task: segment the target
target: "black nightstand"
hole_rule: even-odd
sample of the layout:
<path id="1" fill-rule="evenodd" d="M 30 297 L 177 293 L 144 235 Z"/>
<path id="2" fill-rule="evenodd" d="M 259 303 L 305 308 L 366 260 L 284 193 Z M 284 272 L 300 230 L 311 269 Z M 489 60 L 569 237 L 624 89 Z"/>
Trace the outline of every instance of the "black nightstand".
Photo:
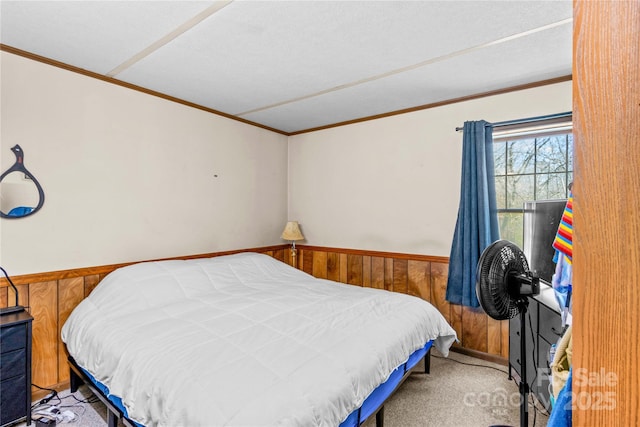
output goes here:
<path id="1" fill-rule="evenodd" d="M 530 386 L 530 391 L 549 412 L 551 407 L 549 387 L 551 371 L 549 367 L 549 350 L 552 344 L 556 344 L 562 335 L 562 320 L 559 307 L 555 299 L 555 294 L 551 286 L 541 285 L 541 291 L 539 295 L 529 299 L 526 322 L 527 355 L 523 358 L 520 354 L 520 316 L 510 319 L 509 361 L 509 374 L 515 373 L 520 379 L 522 363 L 526 363 L 527 377 L 526 381 Z"/>
<path id="2" fill-rule="evenodd" d="M 25 420 L 27 425 L 31 425 L 31 356 L 32 334 L 32 318 L 27 311 L 0 315 L 0 426 L 5 426 Z"/>

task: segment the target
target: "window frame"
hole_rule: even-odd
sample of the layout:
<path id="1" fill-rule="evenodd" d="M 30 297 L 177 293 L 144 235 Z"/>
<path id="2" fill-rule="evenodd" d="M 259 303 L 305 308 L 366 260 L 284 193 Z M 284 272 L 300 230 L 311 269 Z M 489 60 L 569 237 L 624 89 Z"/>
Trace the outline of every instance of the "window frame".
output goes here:
<path id="1" fill-rule="evenodd" d="M 548 121 L 543 121 L 534 125 L 522 126 L 505 126 L 505 129 L 499 128 L 495 130 L 493 139 L 494 161 L 496 161 L 496 146 L 501 143 L 500 148 L 504 148 L 504 169 L 499 175 L 494 165 L 494 181 L 496 185 L 496 196 L 498 196 L 498 180 L 503 179 L 504 194 L 499 195 L 503 198 L 496 198 L 504 201 L 503 207 L 496 207 L 501 238 L 511 237 L 511 233 L 506 233 L 503 229 L 503 223 L 500 219 L 501 214 L 519 214 L 524 217 L 524 208 L 509 207 L 509 177 L 524 176 L 533 176 L 533 200 L 544 200 L 549 199 L 540 197 L 538 191 L 539 177 L 543 175 L 562 174 L 565 182 L 564 196 L 556 199 L 568 198 L 570 185 L 573 179 L 574 167 L 574 142 L 571 116 L 561 121 L 556 120 Z M 564 148 L 564 170 L 556 172 L 539 172 L 538 155 L 538 139 L 544 137 L 565 135 Z M 520 141 L 530 141 L 533 140 L 533 172 L 519 173 L 509 173 L 509 143 Z M 523 235 L 520 229 L 518 243 L 522 243 Z"/>

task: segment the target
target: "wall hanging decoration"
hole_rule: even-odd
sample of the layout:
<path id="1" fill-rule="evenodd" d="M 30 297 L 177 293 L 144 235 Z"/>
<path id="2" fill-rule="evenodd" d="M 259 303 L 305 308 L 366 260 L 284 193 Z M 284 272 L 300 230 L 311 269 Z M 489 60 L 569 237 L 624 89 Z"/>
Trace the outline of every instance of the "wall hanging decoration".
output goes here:
<path id="1" fill-rule="evenodd" d="M 18 144 L 10 149 L 16 155 L 16 162 L 0 176 L 0 217 L 10 219 L 23 218 L 31 215 L 35 213 L 43 206 L 45 198 L 43 189 L 35 177 L 28 171 L 24 165 L 24 152 Z"/>

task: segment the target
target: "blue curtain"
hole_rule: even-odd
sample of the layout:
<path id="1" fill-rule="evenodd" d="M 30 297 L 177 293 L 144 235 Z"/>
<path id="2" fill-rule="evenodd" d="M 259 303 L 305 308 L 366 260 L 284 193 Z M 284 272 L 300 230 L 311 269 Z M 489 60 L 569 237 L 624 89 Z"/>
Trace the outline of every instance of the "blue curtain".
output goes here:
<path id="1" fill-rule="evenodd" d="M 492 131 L 492 126 L 485 121 L 464 122 L 462 166 L 461 193 L 457 221 L 450 256 L 446 298 L 449 302 L 474 307 L 479 307 L 475 289 L 477 263 L 482 252 L 486 247 L 499 238 L 496 204 Z"/>

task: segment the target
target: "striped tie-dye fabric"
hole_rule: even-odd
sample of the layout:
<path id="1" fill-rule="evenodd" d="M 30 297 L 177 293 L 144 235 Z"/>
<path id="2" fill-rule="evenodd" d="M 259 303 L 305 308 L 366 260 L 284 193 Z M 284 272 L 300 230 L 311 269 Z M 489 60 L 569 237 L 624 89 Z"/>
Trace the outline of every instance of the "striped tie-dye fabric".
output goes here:
<path id="1" fill-rule="evenodd" d="M 572 261 L 572 246 L 573 224 L 573 196 L 570 194 L 555 238 L 553 243 L 553 247 L 564 255 L 570 264 Z"/>

